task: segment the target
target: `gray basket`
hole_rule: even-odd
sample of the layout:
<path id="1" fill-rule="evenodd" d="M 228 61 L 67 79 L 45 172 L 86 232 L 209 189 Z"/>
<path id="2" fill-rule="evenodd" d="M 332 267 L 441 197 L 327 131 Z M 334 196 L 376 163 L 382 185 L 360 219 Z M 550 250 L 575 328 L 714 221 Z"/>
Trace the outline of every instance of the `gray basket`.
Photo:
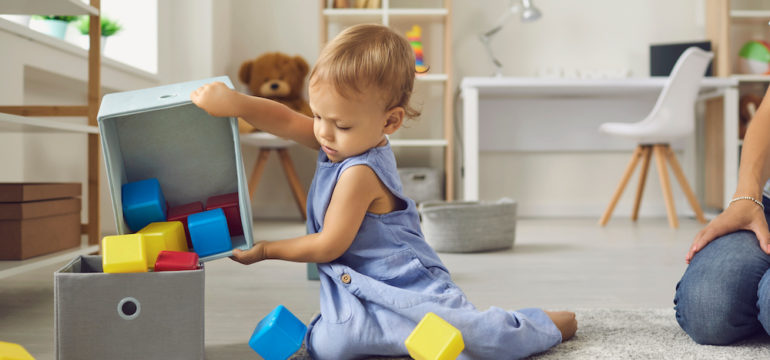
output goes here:
<path id="1" fill-rule="evenodd" d="M 494 202 L 430 202 L 422 203 L 419 207 L 422 218 L 422 228 L 427 242 L 438 252 L 459 253 L 498 250 L 511 248 L 514 244 L 515 236 L 516 204 L 514 200 L 504 198 Z"/>
<path id="2" fill-rule="evenodd" d="M 435 201 L 443 199 L 443 180 L 440 171 L 432 168 L 418 167 L 412 168 L 399 168 L 398 171 L 403 187 L 403 193 L 408 197 L 417 203 L 421 203 L 427 201 Z"/>

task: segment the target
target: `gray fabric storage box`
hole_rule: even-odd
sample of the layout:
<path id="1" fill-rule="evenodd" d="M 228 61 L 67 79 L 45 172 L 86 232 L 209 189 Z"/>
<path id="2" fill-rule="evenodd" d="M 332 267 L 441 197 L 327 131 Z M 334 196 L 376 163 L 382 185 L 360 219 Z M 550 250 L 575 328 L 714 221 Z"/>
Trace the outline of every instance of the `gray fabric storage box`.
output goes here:
<path id="1" fill-rule="evenodd" d="M 131 233 L 122 215 L 121 188 L 124 183 L 153 178 L 158 178 L 166 200 L 171 207 L 199 201 L 204 203 L 212 196 L 238 192 L 243 235 L 232 236 L 232 248 L 249 249 L 252 245 L 251 206 L 240 148 L 238 128 L 236 118 L 214 118 L 191 102 L 190 93 L 204 84 L 219 81 L 233 87 L 228 77 L 219 77 L 183 83 L 105 95 L 100 106 L 98 118 L 107 175 L 118 234 Z M 232 250 L 200 258 L 205 261 L 232 255 Z"/>
<path id="2" fill-rule="evenodd" d="M 55 346 L 56 358 L 61 360 L 108 359 L 204 359 L 204 286 L 205 272 L 202 266 L 200 270 L 138 273 L 103 273 L 101 256 L 80 256 L 54 273 L 55 313 Z"/>
<path id="3" fill-rule="evenodd" d="M 516 202 L 510 199 L 504 198 L 494 202 L 425 202 L 419 206 L 422 222 L 422 228 L 427 242 L 438 252 L 460 253 L 498 250 L 511 248 L 515 240 Z"/>
<path id="4" fill-rule="evenodd" d="M 399 168 L 398 171 L 403 187 L 403 191 L 405 195 L 417 203 L 421 203 L 427 201 L 435 201 L 444 199 L 442 190 L 443 186 L 443 179 L 439 170 L 431 168 L 421 167 L 412 167 L 410 168 Z"/>

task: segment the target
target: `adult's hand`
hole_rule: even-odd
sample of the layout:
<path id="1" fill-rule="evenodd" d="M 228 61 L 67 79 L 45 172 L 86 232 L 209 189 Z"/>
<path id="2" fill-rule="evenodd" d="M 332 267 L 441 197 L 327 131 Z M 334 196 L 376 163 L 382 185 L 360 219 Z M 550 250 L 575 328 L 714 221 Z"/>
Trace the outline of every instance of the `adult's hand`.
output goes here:
<path id="1" fill-rule="evenodd" d="M 689 251 L 686 256 L 686 262 L 689 264 L 695 254 L 716 238 L 739 230 L 749 230 L 756 234 L 760 247 L 765 253 L 770 254 L 770 232 L 762 208 L 750 200 L 739 200 L 728 206 L 727 209 L 715 218 L 702 230 L 697 234 Z"/>

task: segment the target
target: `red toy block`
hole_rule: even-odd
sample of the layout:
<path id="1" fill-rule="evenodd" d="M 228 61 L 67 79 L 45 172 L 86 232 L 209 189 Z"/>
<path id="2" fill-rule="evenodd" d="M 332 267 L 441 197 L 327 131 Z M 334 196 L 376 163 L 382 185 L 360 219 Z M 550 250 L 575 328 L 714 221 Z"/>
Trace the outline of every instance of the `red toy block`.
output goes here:
<path id="1" fill-rule="evenodd" d="M 167 221 L 179 221 L 183 223 L 187 242 L 188 248 L 192 248 L 192 244 L 188 228 L 187 217 L 192 214 L 202 212 L 203 210 L 203 204 L 200 202 L 188 203 L 190 204 L 181 205 L 173 207 L 169 207 L 167 218 Z"/>
<path id="2" fill-rule="evenodd" d="M 207 211 L 219 208 L 223 208 L 227 222 L 229 232 L 231 236 L 242 235 L 243 231 L 240 214 L 238 192 L 210 197 L 207 201 L 206 206 Z"/>
<path id="3" fill-rule="evenodd" d="M 199 258 L 197 253 L 193 252 L 165 251 L 161 251 L 158 256 L 155 264 L 154 271 L 170 271 L 191 270 L 195 270 L 199 268 Z"/>

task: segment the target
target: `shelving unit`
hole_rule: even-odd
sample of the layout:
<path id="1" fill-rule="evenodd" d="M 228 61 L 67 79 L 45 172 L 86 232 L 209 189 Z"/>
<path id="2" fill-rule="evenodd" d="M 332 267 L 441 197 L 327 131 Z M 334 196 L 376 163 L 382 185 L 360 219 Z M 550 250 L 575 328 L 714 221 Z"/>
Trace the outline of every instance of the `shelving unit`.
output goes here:
<path id="1" fill-rule="evenodd" d="M 443 149 L 443 170 L 445 174 L 445 196 L 447 200 L 455 199 L 454 184 L 454 148 L 452 95 L 451 88 L 452 81 L 451 68 L 451 0 L 438 0 L 430 2 L 419 2 L 420 5 L 437 5 L 432 7 L 409 8 L 405 7 L 392 7 L 391 4 L 412 6 L 409 2 L 393 0 L 382 0 L 380 9 L 330 8 L 327 0 L 321 0 L 320 43 L 322 48 L 338 31 L 329 31 L 332 25 L 342 28 L 361 23 L 379 23 L 394 28 L 400 33 L 405 33 L 404 23 L 422 25 L 424 35 L 440 32 L 440 45 L 434 41 L 423 44 L 426 54 L 426 62 L 431 68 L 430 73 L 416 76 L 414 97 L 430 97 L 430 86 L 442 86 L 440 101 L 429 108 L 423 106 L 423 116 L 417 122 L 428 122 L 417 126 L 427 126 L 436 125 L 436 120 L 440 121 L 441 135 L 433 134 L 428 138 L 402 138 L 404 129 L 390 139 L 391 146 L 401 148 L 405 147 L 430 149 L 435 148 Z M 428 51 L 429 46 L 442 51 Z M 435 26 L 441 26 L 440 30 L 436 31 Z"/>
<path id="2" fill-rule="evenodd" d="M 770 81 L 770 76 L 766 75 L 742 74 L 738 72 L 738 54 L 742 45 L 747 41 L 753 39 L 770 41 L 770 4 L 762 0 L 706 0 L 706 28 L 707 38 L 711 41 L 714 54 L 714 75 L 720 77 L 730 77 L 738 81 L 738 96 L 734 104 L 724 104 L 716 99 L 707 103 L 705 160 L 707 164 L 724 164 L 725 168 L 716 165 L 706 169 L 705 178 L 705 206 L 723 209 L 735 189 L 722 182 L 723 177 L 719 174 L 727 172 L 734 174 L 734 181 L 737 185 L 737 178 L 740 150 L 742 142 L 738 135 L 738 129 L 724 128 L 721 118 L 715 118 L 707 114 L 719 114 L 722 106 L 730 106 L 740 111 L 738 106 L 741 96 L 752 92 L 759 96 L 763 95 Z M 736 153 L 735 159 L 722 159 L 722 147 L 731 151 L 726 153 Z M 727 133 L 734 133 L 736 136 L 724 136 L 724 142 L 720 139 Z"/>
<path id="3" fill-rule="evenodd" d="M 97 251 L 100 233 L 99 204 L 99 157 L 100 143 L 97 125 L 97 115 L 101 96 L 100 92 L 101 82 L 100 72 L 101 62 L 100 36 L 95 34 L 100 34 L 100 0 L 90 0 L 90 6 L 79 0 L 5 0 L 0 3 L 0 13 L 26 15 L 45 14 L 68 15 L 90 15 L 90 47 L 88 53 L 88 98 L 86 106 L 64 106 L 6 105 L 0 106 L 0 132 L 15 132 L 78 133 L 87 134 L 88 142 L 88 202 L 87 206 L 88 222 L 81 225 L 81 233 L 86 235 L 86 240 L 81 247 L 62 252 L 57 256 L 73 256 L 77 254 Z M 6 261 L 0 262 L 0 277 L 5 277 L 25 269 L 47 265 L 52 257 L 44 256 L 39 258 L 14 262 Z M 88 125 L 80 125 L 37 118 L 50 116 L 63 117 L 88 117 Z"/>

